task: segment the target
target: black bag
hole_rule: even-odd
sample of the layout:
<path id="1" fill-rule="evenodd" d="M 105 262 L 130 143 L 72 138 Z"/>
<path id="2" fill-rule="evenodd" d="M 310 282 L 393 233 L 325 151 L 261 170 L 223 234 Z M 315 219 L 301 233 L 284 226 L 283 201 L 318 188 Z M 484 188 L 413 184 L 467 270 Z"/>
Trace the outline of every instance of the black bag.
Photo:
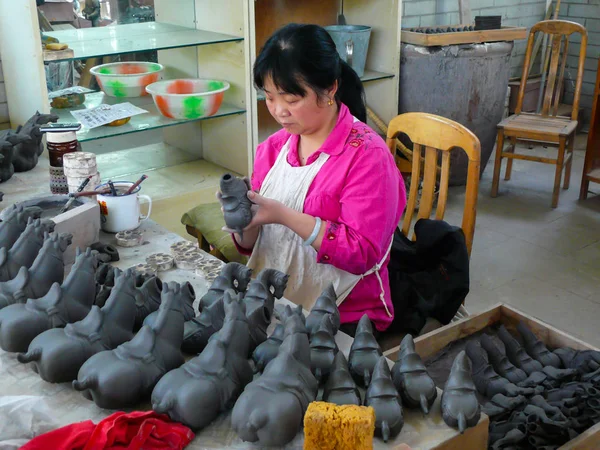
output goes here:
<path id="1" fill-rule="evenodd" d="M 443 324 L 448 324 L 456 313 L 469 291 L 469 257 L 463 232 L 461 228 L 449 225 L 446 221 L 427 219 L 419 219 L 415 225 L 416 242 L 412 242 L 402 234 L 401 230 L 397 229 L 394 236 L 388 268 L 392 300 L 394 308 L 394 319 L 388 331 L 402 331 L 417 335 L 425 324 L 427 317 L 435 318 Z"/>

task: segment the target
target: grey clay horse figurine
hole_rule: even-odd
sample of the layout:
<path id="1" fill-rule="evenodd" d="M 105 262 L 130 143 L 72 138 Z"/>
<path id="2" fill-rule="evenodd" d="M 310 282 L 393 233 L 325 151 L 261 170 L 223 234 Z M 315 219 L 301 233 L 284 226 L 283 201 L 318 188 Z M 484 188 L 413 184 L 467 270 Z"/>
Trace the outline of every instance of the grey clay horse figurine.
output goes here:
<path id="1" fill-rule="evenodd" d="M 77 380 L 73 381 L 74 389 L 82 392 L 85 397 L 94 401 L 100 408 L 115 409 L 130 407 L 149 397 L 156 384 L 165 373 L 180 366 L 185 362 L 180 349 L 183 335 L 185 304 L 181 285 L 174 283 L 163 283 L 162 294 L 158 317 L 152 326 L 144 325 L 131 341 L 122 344 L 113 350 L 97 353 L 85 362 L 79 371 Z"/>
<path id="2" fill-rule="evenodd" d="M 108 299 L 102 309 L 95 304 L 83 320 L 71 324 L 67 324 L 65 328 L 54 328 L 39 334 L 30 344 L 27 353 L 17 355 L 21 363 L 33 362 L 33 370 L 37 372 L 43 380 L 53 383 L 71 382 L 76 379 L 80 368 L 90 357 L 102 351 L 114 349 L 119 345 L 132 339 L 134 335 L 133 330 L 136 312 L 136 297 L 138 293 L 136 286 L 136 274 L 133 269 L 129 269 L 117 275 L 114 287 L 111 291 Z"/>
<path id="3" fill-rule="evenodd" d="M 250 331 L 248 322 L 238 295 L 232 290 L 227 290 L 223 299 L 226 314 L 225 322 L 221 330 L 211 337 L 208 344 L 201 354 L 187 362 L 183 366 L 168 373 L 158 382 L 152 394 L 153 409 L 159 413 L 167 413 L 172 420 L 180 422 L 195 430 L 202 429 L 211 423 L 221 412 L 231 409 L 246 385 L 252 381 L 253 371 L 247 358 L 250 341 Z"/>
<path id="4" fill-rule="evenodd" d="M 43 153 L 44 147 L 42 141 L 43 134 L 40 130 L 40 126 L 52 122 L 56 122 L 59 116 L 52 114 L 41 114 L 37 111 L 23 126 L 19 126 L 16 131 L 17 135 L 29 137 L 30 139 L 15 146 L 14 151 L 13 165 L 16 172 L 23 172 L 31 170 L 37 165 L 39 156 Z"/>
<path id="5" fill-rule="evenodd" d="M 40 298 L 46 295 L 54 283 L 62 283 L 64 278 L 64 264 L 63 255 L 68 246 L 72 243 L 72 234 L 49 234 L 45 231 L 44 236 L 44 243 L 30 269 L 23 267 L 19 270 L 17 276 L 10 280 L 5 282 L 0 282 L 0 308 L 16 303 L 24 303 L 28 299 L 35 299 Z"/>
<path id="6" fill-rule="evenodd" d="M 342 352 L 338 352 L 335 357 L 331 373 L 325 385 L 323 393 L 323 401 L 329 402 L 339 405 L 362 405 L 361 395 L 349 371 L 347 361 Z"/>
<path id="7" fill-rule="evenodd" d="M 371 376 L 376 365 L 382 355 L 381 349 L 373 334 L 372 327 L 370 320 L 365 313 L 361 318 L 357 326 L 355 337 L 350 349 L 349 358 L 349 369 L 357 384 L 361 386 L 366 387 L 370 384 Z"/>
<path id="8" fill-rule="evenodd" d="M 41 333 L 52 328 L 64 327 L 68 323 L 79 321 L 87 315 L 94 301 L 95 285 L 94 276 L 97 262 L 89 247 L 84 253 L 77 247 L 76 258 L 71 271 L 62 285 L 56 281 L 46 295 L 37 299 L 28 299 L 25 304 L 12 304 L 0 310 L 0 347 L 9 352 L 25 352 L 34 338 Z"/>
<path id="9" fill-rule="evenodd" d="M 0 138 L 0 182 L 4 182 L 10 179 L 13 175 L 15 171 L 13 163 L 15 151 L 14 147 L 20 144 L 29 144 L 32 140 L 29 136 L 16 134 L 12 134 L 9 132 Z"/>
<path id="10" fill-rule="evenodd" d="M 195 317 L 195 311 L 193 305 L 195 298 L 195 292 L 190 282 L 184 282 L 181 287 L 181 294 L 184 305 L 184 317 L 186 322 L 190 320 Z M 154 311 L 147 316 L 143 321 L 143 325 L 153 325 L 155 321 L 159 311 Z"/>
<path id="11" fill-rule="evenodd" d="M 218 197 L 222 205 L 225 223 L 228 228 L 243 236 L 243 229 L 252 221 L 252 203 L 248 198 L 247 194 L 251 187 L 247 179 L 240 179 L 228 173 L 222 176 L 220 182 L 220 190 Z"/>
<path id="12" fill-rule="evenodd" d="M 10 249 L 4 247 L 0 249 L 0 281 L 7 281 L 16 277 L 20 268 L 25 267 L 30 268 L 42 247 L 44 240 L 44 232 L 50 233 L 54 231 L 55 223 L 52 221 L 48 221 L 29 217 L 26 228 Z"/>
<path id="13" fill-rule="evenodd" d="M 199 308 L 200 310 L 211 305 L 222 297 L 227 289 L 232 289 L 236 292 L 245 292 L 250 281 L 253 270 L 244 265 L 236 262 L 228 262 L 221 270 L 218 276 L 212 283 L 208 291 L 200 300 Z"/>
<path id="14" fill-rule="evenodd" d="M 40 217 L 42 213 L 42 209 L 38 207 L 31 207 L 25 208 L 21 205 L 13 205 L 2 212 L 4 217 L 0 225 L 0 248 L 4 247 L 10 249 L 25 229 L 28 223 L 29 218 L 36 219 Z"/>
<path id="15" fill-rule="evenodd" d="M 314 303 L 306 320 L 306 324 L 308 331 L 312 334 L 315 330 L 321 326 L 322 317 L 326 315 L 330 316 L 332 322 L 333 334 L 336 334 L 340 325 L 340 314 L 336 302 L 337 296 L 332 283 L 321 293 L 321 294 Z"/>
<path id="16" fill-rule="evenodd" d="M 332 323 L 330 315 L 324 315 L 321 324 L 310 337 L 311 363 L 311 369 L 319 383 L 324 383 L 327 379 L 333 366 L 334 359 L 339 350 L 335 340 Z"/>

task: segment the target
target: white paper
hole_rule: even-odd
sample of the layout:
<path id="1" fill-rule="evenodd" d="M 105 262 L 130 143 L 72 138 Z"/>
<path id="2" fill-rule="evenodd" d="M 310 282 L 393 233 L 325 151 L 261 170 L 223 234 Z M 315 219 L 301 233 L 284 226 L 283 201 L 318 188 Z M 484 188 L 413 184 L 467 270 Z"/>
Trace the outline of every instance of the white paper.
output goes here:
<path id="1" fill-rule="evenodd" d="M 86 88 L 82 86 L 75 86 L 51 92 L 50 91 L 47 98 L 51 99 L 65 95 L 82 93 L 83 94 L 87 93 L 94 92 L 93 90 Z"/>
<path id="2" fill-rule="evenodd" d="M 78 110 L 71 111 L 71 114 L 84 126 L 91 129 L 107 124 L 113 121 L 149 112 L 130 103 L 126 102 L 113 105 L 108 105 L 102 104 L 95 108 Z"/>

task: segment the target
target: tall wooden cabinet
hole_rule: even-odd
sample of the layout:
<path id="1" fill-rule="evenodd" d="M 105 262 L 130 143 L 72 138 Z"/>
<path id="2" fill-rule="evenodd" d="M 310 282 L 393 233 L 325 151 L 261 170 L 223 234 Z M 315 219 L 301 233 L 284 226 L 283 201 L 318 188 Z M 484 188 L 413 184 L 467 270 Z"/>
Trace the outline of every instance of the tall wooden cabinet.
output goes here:
<path id="1" fill-rule="evenodd" d="M 589 182 L 600 183 L 600 58 L 598 58 L 598 65 L 591 120 L 588 136 L 586 152 L 580 194 L 580 200 L 586 199 L 588 194 L 589 186 Z"/>

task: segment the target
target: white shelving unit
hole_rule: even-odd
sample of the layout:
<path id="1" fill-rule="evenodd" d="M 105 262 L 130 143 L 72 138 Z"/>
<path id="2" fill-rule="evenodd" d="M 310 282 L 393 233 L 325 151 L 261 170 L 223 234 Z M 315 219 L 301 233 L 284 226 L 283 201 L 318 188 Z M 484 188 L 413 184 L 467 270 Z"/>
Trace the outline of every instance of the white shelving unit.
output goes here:
<path id="1" fill-rule="evenodd" d="M 278 127 L 268 114 L 262 96 L 253 87 L 252 68 L 257 52 L 267 36 L 284 23 L 295 22 L 334 24 L 338 13 L 343 12 L 348 23 L 373 26 L 364 80 L 368 105 L 387 122 L 397 114 L 400 46 L 400 15 L 402 0 L 343 0 L 343 4 L 336 0 L 170 0 L 155 0 L 156 22 L 52 32 L 46 33 L 68 44 L 75 54 L 66 58 L 83 60 L 114 55 L 152 50 L 158 50 L 158 61 L 166 67 L 164 78 L 194 77 L 225 79 L 232 87 L 226 92 L 223 105 L 215 116 L 196 121 L 178 121 L 165 118 L 158 113 L 150 97 L 119 100 L 96 93 L 86 95 L 86 103 L 78 108 L 119 101 L 129 101 L 147 110 L 149 114 L 134 116 L 128 124 L 120 127 L 105 127 L 79 131 L 79 138 L 85 149 L 85 142 L 159 129 L 162 133 L 164 151 L 188 153 L 190 159 L 204 159 L 230 171 L 245 175 L 251 174 L 256 146 Z M 0 1 L 0 48 L 3 58 L 8 103 L 13 127 L 23 122 L 37 110 L 50 112 L 44 75 L 43 60 L 35 0 L 21 0 L 17 2 Z M 59 115 L 61 121 L 74 121 L 69 109 L 51 111 Z"/>

